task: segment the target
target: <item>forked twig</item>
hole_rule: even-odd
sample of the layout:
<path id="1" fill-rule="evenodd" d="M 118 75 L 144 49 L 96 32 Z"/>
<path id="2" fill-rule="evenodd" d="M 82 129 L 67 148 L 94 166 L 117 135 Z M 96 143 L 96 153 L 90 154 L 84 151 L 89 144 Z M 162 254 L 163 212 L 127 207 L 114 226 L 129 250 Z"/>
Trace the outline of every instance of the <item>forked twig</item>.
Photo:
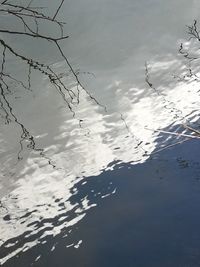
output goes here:
<path id="1" fill-rule="evenodd" d="M 50 84 L 56 89 L 62 98 L 73 117 L 75 117 L 75 113 L 74 109 L 80 100 L 80 90 L 84 91 L 89 97 L 93 101 L 98 105 L 102 107 L 106 110 L 106 107 L 99 103 L 96 98 L 92 95 L 82 83 L 73 67 L 60 46 L 60 41 L 69 37 L 63 34 L 63 27 L 64 23 L 57 20 L 57 16 L 65 0 L 61 0 L 61 1 L 52 18 L 44 13 L 42 8 L 32 7 L 31 5 L 34 0 L 30 0 L 27 4 L 22 4 L 11 1 L 5 0 L 0 3 L 0 14 L 6 15 L 6 18 L 15 18 L 20 24 L 22 30 L 13 30 L 8 27 L 0 28 L 1 37 L 0 40 L 0 47 L 2 47 L 2 64 L 0 64 L 0 110 L 4 112 L 5 123 L 10 123 L 11 121 L 17 124 L 21 129 L 20 150 L 18 154 L 18 159 L 22 159 L 22 153 L 25 146 L 39 152 L 44 157 L 42 150 L 40 148 L 36 148 L 34 137 L 16 115 L 14 110 L 10 104 L 9 99 L 6 95 L 11 92 L 9 83 L 14 81 L 23 88 L 26 89 L 31 90 L 31 77 L 33 71 L 37 71 L 49 80 Z M 62 59 L 66 64 L 67 71 L 72 74 L 76 84 L 73 88 L 68 88 L 63 79 L 65 76 L 58 74 L 50 64 L 46 64 L 28 56 L 14 46 L 16 43 L 10 43 L 6 40 L 6 36 L 13 36 L 18 35 L 22 38 L 29 37 L 27 38 L 41 39 L 44 41 L 49 41 L 54 44 Z M 17 79 L 13 73 L 6 73 L 6 67 L 8 54 L 11 59 L 17 60 L 28 69 L 26 74 L 28 86 L 20 79 Z M 51 24 L 59 26 L 60 31 L 56 33 L 56 37 L 40 32 L 40 25 L 46 21 Z"/>

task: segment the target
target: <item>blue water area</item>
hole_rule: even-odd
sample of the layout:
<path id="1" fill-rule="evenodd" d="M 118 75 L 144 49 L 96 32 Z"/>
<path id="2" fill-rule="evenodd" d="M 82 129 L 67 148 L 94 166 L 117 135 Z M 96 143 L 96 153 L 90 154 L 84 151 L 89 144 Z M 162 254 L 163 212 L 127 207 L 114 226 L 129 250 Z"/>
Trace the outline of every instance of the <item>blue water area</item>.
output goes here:
<path id="1" fill-rule="evenodd" d="M 11 267 L 194 267 L 200 266 L 200 162 L 199 158 L 200 128 L 199 118 L 200 46 L 200 1 L 176 0 L 161 1 L 157 0 L 123 0 L 29 1 L 1 1 L 0 20 L 0 54 L 0 206 L 0 266 Z M 64 39 L 59 25 L 63 27 Z M 49 42 L 52 35 L 56 40 Z"/>
<path id="2" fill-rule="evenodd" d="M 97 206 L 87 211 L 87 216 L 69 230 L 67 239 L 64 231 L 55 237 L 46 237 L 46 244 L 40 244 L 22 253 L 6 262 L 4 266 L 13 266 L 18 267 L 29 266 L 90 267 L 98 266 L 111 267 L 151 267 L 167 267 L 200 266 L 200 212 L 200 172 L 199 149 L 199 140 L 191 140 L 182 144 L 152 155 L 146 162 L 137 165 L 127 164 L 117 161 L 110 164 L 111 170 L 104 171 L 98 176 L 84 178 L 86 183 L 78 182 L 73 189 L 75 193 L 70 199 L 71 204 L 78 203 L 81 207 L 82 199 L 87 196 L 90 204 L 94 204 Z M 79 248 L 70 247 L 70 241 L 82 239 L 82 243 Z M 49 251 L 53 244 L 56 244 L 55 250 Z M 9 247 L 0 253 L 9 253 Z M 55 218 L 54 225 L 58 224 L 58 218 Z M 18 239 L 19 244 L 24 238 L 23 236 Z M 104 198 L 100 197 L 107 194 L 110 196 Z M 38 261 L 33 260 L 41 255 Z M 115 193 L 111 194 L 114 189 Z"/>

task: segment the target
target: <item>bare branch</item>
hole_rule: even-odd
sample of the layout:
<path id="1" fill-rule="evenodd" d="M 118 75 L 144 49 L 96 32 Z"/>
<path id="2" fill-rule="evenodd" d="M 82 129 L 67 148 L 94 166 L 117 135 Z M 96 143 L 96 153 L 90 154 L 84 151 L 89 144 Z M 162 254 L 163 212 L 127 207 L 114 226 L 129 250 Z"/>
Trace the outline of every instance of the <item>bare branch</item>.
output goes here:
<path id="1" fill-rule="evenodd" d="M 67 109 L 71 112 L 73 117 L 76 115 L 74 109 L 75 105 L 79 104 L 80 100 L 80 94 L 81 90 L 87 94 L 91 100 L 106 110 L 106 107 L 99 103 L 83 85 L 78 76 L 80 72 L 75 71 L 60 46 L 59 41 L 67 39 L 69 37 L 63 34 L 63 26 L 65 23 L 57 20 L 56 18 L 63 5 L 64 0 L 62 0 L 57 8 L 53 17 L 49 16 L 42 12 L 43 7 L 31 7 L 33 0 L 31 0 L 26 4 L 19 4 L 5 0 L 0 5 L 0 14 L 6 15 L 5 18 L 15 18 L 19 24 L 21 30 L 13 30 L 7 27 L 0 29 L 1 36 L 0 41 L 0 46 L 2 46 L 2 60 L 0 74 L 0 108 L 5 118 L 6 123 L 14 122 L 21 128 L 21 134 L 19 143 L 20 147 L 18 154 L 18 160 L 24 158 L 22 154 L 25 146 L 37 152 L 48 161 L 48 162 L 54 169 L 55 166 L 51 159 L 46 156 L 42 148 L 36 148 L 36 144 L 34 140 L 34 137 L 16 115 L 9 101 L 9 97 L 6 95 L 12 93 L 10 83 L 14 81 L 22 88 L 31 91 L 31 77 L 33 71 L 37 71 L 42 75 L 47 78 L 50 83 L 60 95 L 65 104 Z M 74 79 L 76 84 L 74 88 L 68 88 L 64 82 L 63 78 L 66 71 L 62 74 L 57 73 L 51 65 L 46 64 L 28 56 L 25 56 L 23 52 L 15 48 L 14 43 L 10 44 L 6 41 L 6 36 L 14 36 L 16 35 L 21 36 L 21 40 L 25 37 L 39 39 L 52 42 L 54 43 L 56 48 L 59 52 L 62 60 L 66 63 L 67 69 Z M 18 78 L 12 73 L 6 73 L 5 66 L 7 59 L 6 54 L 17 60 L 27 68 L 26 76 L 25 82 Z M 46 21 L 59 27 L 59 31 L 55 37 L 40 33 L 40 24 Z M 81 127 L 80 122 L 79 125 Z"/>
<path id="2" fill-rule="evenodd" d="M 66 39 L 70 36 L 64 36 L 57 38 L 55 38 L 47 36 L 41 35 L 36 33 L 32 34 L 27 32 L 13 31 L 0 29 L 0 32 L 3 33 L 11 34 L 22 35 L 29 36 L 31 37 L 44 39 L 50 41 L 57 41 L 65 39 Z"/>
<path id="3" fill-rule="evenodd" d="M 65 0 L 62 0 L 59 6 L 56 11 L 55 16 L 54 14 L 53 19 L 54 21 L 59 11 Z"/>

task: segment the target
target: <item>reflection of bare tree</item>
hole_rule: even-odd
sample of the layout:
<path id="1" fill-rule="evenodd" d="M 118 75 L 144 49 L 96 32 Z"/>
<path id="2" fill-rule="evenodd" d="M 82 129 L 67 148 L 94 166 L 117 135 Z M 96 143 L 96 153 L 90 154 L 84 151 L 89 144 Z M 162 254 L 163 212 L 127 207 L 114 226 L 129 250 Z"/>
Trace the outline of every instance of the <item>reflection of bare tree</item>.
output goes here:
<path id="1" fill-rule="evenodd" d="M 33 1 L 30 1 L 26 4 L 18 4 L 18 2 L 13 3 L 12 1 L 6 0 L 0 4 L 0 15 L 4 16 L 9 19 L 13 19 L 14 18 L 19 25 L 19 30 L 13 30 L 8 27 L 0 28 L 1 37 L 0 40 L 0 46 L 2 49 L 2 60 L 0 72 L 0 109 L 6 124 L 13 122 L 17 124 L 21 128 L 20 149 L 18 153 L 18 160 L 22 159 L 22 152 L 25 145 L 29 148 L 39 152 L 44 157 L 44 153 L 42 149 L 37 149 L 35 144 L 34 137 L 26 127 L 20 121 L 17 117 L 9 101 L 8 94 L 12 93 L 10 87 L 10 82 L 14 82 L 26 90 L 31 90 L 31 76 L 33 71 L 36 71 L 47 78 L 52 86 L 55 88 L 62 98 L 70 112 L 75 116 L 74 105 L 79 104 L 80 98 L 80 90 L 83 90 L 89 98 L 97 104 L 102 106 L 90 93 L 83 85 L 78 77 L 79 73 L 74 70 L 65 54 L 64 53 L 59 42 L 68 38 L 68 36 L 64 34 L 64 28 L 63 30 L 64 23 L 58 20 L 57 21 L 57 16 L 65 0 L 61 1 L 54 13 L 53 16 L 49 16 L 44 12 L 44 8 L 40 7 L 35 7 L 32 5 Z M 63 75 L 56 72 L 52 66 L 39 61 L 27 56 L 22 52 L 17 50 L 13 44 L 12 45 L 6 40 L 7 36 L 21 36 L 21 38 L 25 38 L 40 39 L 44 41 L 49 42 L 55 45 L 55 49 L 59 52 L 62 59 L 66 64 L 75 81 L 75 85 L 73 89 L 67 87 L 63 80 Z M 16 78 L 14 73 L 8 73 L 6 72 L 8 61 L 8 57 L 18 61 L 20 64 L 25 65 L 27 72 L 26 76 L 27 80 L 26 82 Z M 41 32 L 41 25 L 47 22 L 53 26 L 57 26 L 59 30 L 56 37 L 50 36 Z"/>
<path id="2" fill-rule="evenodd" d="M 174 120 L 180 120 L 180 125 L 176 131 L 168 131 L 161 129 L 156 129 L 158 130 L 152 129 L 146 128 L 146 129 L 168 135 L 169 136 L 176 136 L 179 138 L 186 138 L 173 144 L 170 144 L 157 150 L 155 153 L 159 152 L 165 149 L 182 143 L 189 140 L 196 139 L 200 139 L 200 131 L 196 129 L 197 125 L 190 124 L 190 120 L 187 120 L 188 116 L 192 115 L 193 111 L 188 114 L 184 116 L 181 110 L 176 107 L 176 103 L 170 100 L 168 100 L 166 96 L 162 91 L 158 90 L 151 80 L 150 77 L 150 70 L 149 65 L 145 62 L 145 81 L 149 88 L 151 88 L 157 96 L 159 96 L 162 102 L 164 108 L 168 110 L 168 112 L 174 115 Z M 199 51 L 198 53 L 199 47 L 196 46 L 196 41 L 200 43 L 200 32 L 197 25 L 197 20 L 195 20 L 191 26 L 187 26 L 187 33 L 189 36 L 189 41 L 194 38 L 194 42 L 193 47 L 189 42 L 189 46 L 181 43 L 178 50 L 180 56 L 181 55 L 185 62 L 185 70 L 184 74 L 178 75 L 173 75 L 174 78 L 178 80 L 178 82 L 200 82 L 200 78 L 198 72 L 195 68 L 194 61 L 197 65 L 197 63 L 200 58 Z"/>
<path id="3" fill-rule="evenodd" d="M 175 103 L 172 103 L 174 102 L 168 100 L 165 95 L 156 88 L 150 80 L 149 66 L 148 65 L 146 61 L 145 66 L 145 81 L 150 88 L 154 91 L 154 93 L 160 97 L 164 107 L 166 109 L 171 113 L 173 114 L 175 119 L 182 119 L 182 111 L 176 108 Z"/>
<path id="4" fill-rule="evenodd" d="M 199 82 L 200 80 L 200 78 L 195 71 L 192 65 L 194 61 L 195 62 L 198 61 L 200 58 L 197 47 L 186 47 L 182 42 L 178 50 L 180 55 L 186 60 L 187 68 L 187 73 L 182 76 L 177 76 L 177 78 L 181 81 L 186 81 L 190 80 L 191 81 L 195 81 Z M 200 38 L 197 24 L 197 20 L 194 20 L 193 24 L 190 27 L 188 24 L 187 29 L 187 33 L 189 37 L 189 41 L 193 40 L 195 45 L 198 43 L 196 42 L 200 42 Z"/>
<path id="5" fill-rule="evenodd" d="M 197 28 L 197 20 L 194 20 L 193 24 L 191 25 L 193 26 L 187 26 L 188 31 L 187 32 L 190 37 L 190 39 L 194 38 L 195 39 L 199 41 L 200 41 L 200 37 L 199 32 Z"/>
<path id="6" fill-rule="evenodd" d="M 173 77 L 178 78 L 179 81 L 184 82 L 200 82 L 199 69 L 199 63 L 200 57 L 199 50 L 200 34 L 199 36 L 200 31 L 198 29 L 197 20 L 194 20 L 193 24 L 190 26 L 189 24 L 187 27 L 187 33 L 189 37 L 189 41 L 193 40 L 193 43 L 188 46 L 189 45 L 185 46 L 182 42 L 180 45 L 179 50 L 178 50 L 180 55 L 185 59 L 186 63 L 186 73 L 181 76 L 175 76 Z"/>

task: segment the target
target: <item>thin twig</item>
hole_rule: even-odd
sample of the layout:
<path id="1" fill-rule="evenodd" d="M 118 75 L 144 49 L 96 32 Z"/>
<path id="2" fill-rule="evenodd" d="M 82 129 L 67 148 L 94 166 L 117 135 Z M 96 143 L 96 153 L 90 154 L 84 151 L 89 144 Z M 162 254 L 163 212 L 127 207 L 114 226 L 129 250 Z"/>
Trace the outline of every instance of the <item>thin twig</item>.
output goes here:
<path id="1" fill-rule="evenodd" d="M 196 136 L 180 133 L 178 133 L 167 131 L 162 130 L 158 129 L 152 129 L 145 127 L 146 130 L 150 130 L 150 131 L 163 133 L 173 135 L 179 136 L 180 138 L 180 136 L 185 137 L 187 137 L 195 139 L 200 139 L 200 136 Z"/>
<path id="2" fill-rule="evenodd" d="M 200 136 L 200 131 L 199 131 L 195 129 L 190 126 L 187 125 L 183 123 L 183 125 L 182 123 L 183 127 L 195 133 Z"/>
<path id="3" fill-rule="evenodd" d="M 54 14 L 53 19 L 54 21 L 59 11 L 65 0 L 62 0 L 59 6 L 56 11 L 55 16 Z"/>
<path id="4" fill-rule="evenodd" d="M 162 149 L 159 149 L 149 154 L 151 155 L 155 154 L 170 148 L 183 143 L 187 141 L 191 140 L 191 138 L 186 138 L 186 139 L 179 141 L 173 144 L 171 144 L 161 148 Z"/>

